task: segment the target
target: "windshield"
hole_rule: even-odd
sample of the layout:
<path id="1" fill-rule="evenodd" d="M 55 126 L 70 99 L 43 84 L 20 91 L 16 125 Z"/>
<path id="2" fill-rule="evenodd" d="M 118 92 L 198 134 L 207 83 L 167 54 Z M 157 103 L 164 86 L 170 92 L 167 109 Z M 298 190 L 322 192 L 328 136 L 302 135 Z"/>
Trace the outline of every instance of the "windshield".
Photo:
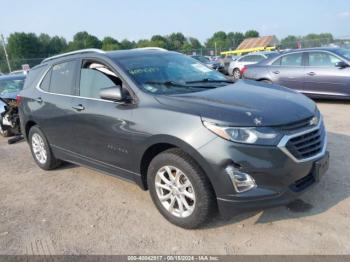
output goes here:
<path id="1" fill-rule="evenodd" d="M 213 88 L 229 84 L 225 76 L 220 73 L 209 68 L 192 58 L 181 54 L 166 52 L 167 53 L 149 54 L 139 56 L 135 56 L 119 58 L 116 61 L 142 89 L 148 92 L 156 94 L 164 94 L 190 92 L 203 91 L 206 87 Z"/>
<path id="2" fill-rule="evenodd" d="M 4 80 L 0 80 L 0 96 L 5 95 L 9 93 L 12 93 L 21 91 L 23 88 L 24 83 L 24 79 L 8 79 Z"/>
<path id="3" fill-rule="evenodd" d="M 350 51 L 349 49 L 339 48 L 340 49 L 336 49 L 334 52 L 339 55 L 349 60 L 350 60 Z"/>

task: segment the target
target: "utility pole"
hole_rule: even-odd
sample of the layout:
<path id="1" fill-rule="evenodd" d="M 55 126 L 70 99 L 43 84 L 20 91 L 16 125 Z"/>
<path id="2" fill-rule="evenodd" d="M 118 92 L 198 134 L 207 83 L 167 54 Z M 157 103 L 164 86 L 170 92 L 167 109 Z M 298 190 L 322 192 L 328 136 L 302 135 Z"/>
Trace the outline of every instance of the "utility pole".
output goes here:
<path id="1" fill-rule="evenodd" d="M 215 41 L 214 45 L 215 43 L 215 56 L 217 56 L 217 43 Z"/>
<path id="2" fill-rule="evenodd" d="M 9 71 L 10 74 L 12 70 L 11 69 L 11 68 L 9 60 L 8 55 L 6 48 L 4 36 L 1 34 L 1 38 L 4 51 L 7 62 L 8 67 Z"/>

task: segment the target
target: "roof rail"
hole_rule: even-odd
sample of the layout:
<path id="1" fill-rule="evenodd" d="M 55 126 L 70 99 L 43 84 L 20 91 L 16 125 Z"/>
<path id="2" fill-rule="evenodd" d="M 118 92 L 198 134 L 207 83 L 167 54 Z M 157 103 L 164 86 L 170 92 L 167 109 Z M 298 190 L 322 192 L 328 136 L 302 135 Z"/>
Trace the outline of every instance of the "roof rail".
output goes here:
<path id="1" fill-rule="evenodd" d="M 168 50 L 163 48 L 157 47 L 143 47 L 141 48 L 135 48 L 132 50 L 155 50 L 164 51 L 168 51 Z"/>
<path id="2" fill-rule="evenodd" d="M 55 59 L 62 57 L 63 57 L 76 54 L 91 53 L 106 53 L 103 50 L 91 48 L 89 49 L 83 49 L 74 51 L 61 54 L 56 55 L 45 59 L 40 63 L 42 63 Z"/>

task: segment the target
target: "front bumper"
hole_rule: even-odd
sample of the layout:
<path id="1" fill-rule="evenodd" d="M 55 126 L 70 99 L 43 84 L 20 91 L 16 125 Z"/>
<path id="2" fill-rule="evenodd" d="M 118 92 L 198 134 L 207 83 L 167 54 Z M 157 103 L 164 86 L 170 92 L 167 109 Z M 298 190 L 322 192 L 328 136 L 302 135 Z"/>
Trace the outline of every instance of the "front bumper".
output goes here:
<path id="1" fill-rule="evenodd" d="M 286 188 L 278 192 L 274 192 L 261 188 L 257 188 L 242 194 L 235 199 L 228 199 L 218 198 L 217 201 L 220 212 L 223 217 L 227 218 L 243 212 L 254 210 L 259 210 L 272 207 L 284 205 L 289 203 L 305 192 L 318 183 L 320 178 L 324 175 L 328 168 L 329 164 L 329 153 L 327 150 L 323 157 L 313 162 L 313 167 L 309 174 L 297 180 Z"/>
<path id="2" fill-rule="evenodd" d="M 327 170 L 329 161 L 329 154 L 326 150 L 326 140 L 325 138 L 323 152 L 305 161 L 296 161 L 291 157 L 280 147 L 249 145 L 240 144 L 229 142 L 218 137 L 201 148 L 200 152 L 208 162 L 206 169 L 217 196 L 217 201 L 220 213 L 225 217 L 230 217 L 244 211 L 262 209 L 275 206 L 283 205 L 289 203 L 317 183 L 319 179 Z M 246 192 L 241 193 L 237 193 L 234 189 L 231 178 L 224 170 L 229 165 L 233 166 L 241 171 L 250 175 L 255 180 L 257 187 Z"/>

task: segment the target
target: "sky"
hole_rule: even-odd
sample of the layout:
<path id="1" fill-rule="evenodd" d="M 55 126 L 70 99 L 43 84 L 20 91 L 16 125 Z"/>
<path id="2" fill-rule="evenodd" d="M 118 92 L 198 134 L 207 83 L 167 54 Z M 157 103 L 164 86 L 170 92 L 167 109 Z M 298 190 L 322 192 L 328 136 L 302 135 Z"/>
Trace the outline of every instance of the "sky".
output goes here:
<path id="1" fill-rule="evenodd" d="M 0 32 L 6 36 L 13 32 L 24 32 L 45 33 L 62 36 L 70 40 L 77 31 L 87 31 L 101 39 L 106 36 L 111 36 L 119 40 L 125 39 L 134 40 L 148 38 L 156 34 L 165 35 L 175 32 L 181 32 L 186 36 L 196 37 L 203 42 L 215 32 L 221 30 L 226 32 L 235 31 L 243 32 L 252 29 L 258 30 L 262 36 L 273 34 L 280 38 L 290 35 L 305 35 L 309 33 L 331 32 L 336 37 L 350 36 L 350 0 L 290 0 L 286 1 L 268 0 L 175 0 L 171 1 L 163 0 L 61 0 L 50 1 L 46 0 L 38 0 L 26 1 L 0 0 Z"/>

